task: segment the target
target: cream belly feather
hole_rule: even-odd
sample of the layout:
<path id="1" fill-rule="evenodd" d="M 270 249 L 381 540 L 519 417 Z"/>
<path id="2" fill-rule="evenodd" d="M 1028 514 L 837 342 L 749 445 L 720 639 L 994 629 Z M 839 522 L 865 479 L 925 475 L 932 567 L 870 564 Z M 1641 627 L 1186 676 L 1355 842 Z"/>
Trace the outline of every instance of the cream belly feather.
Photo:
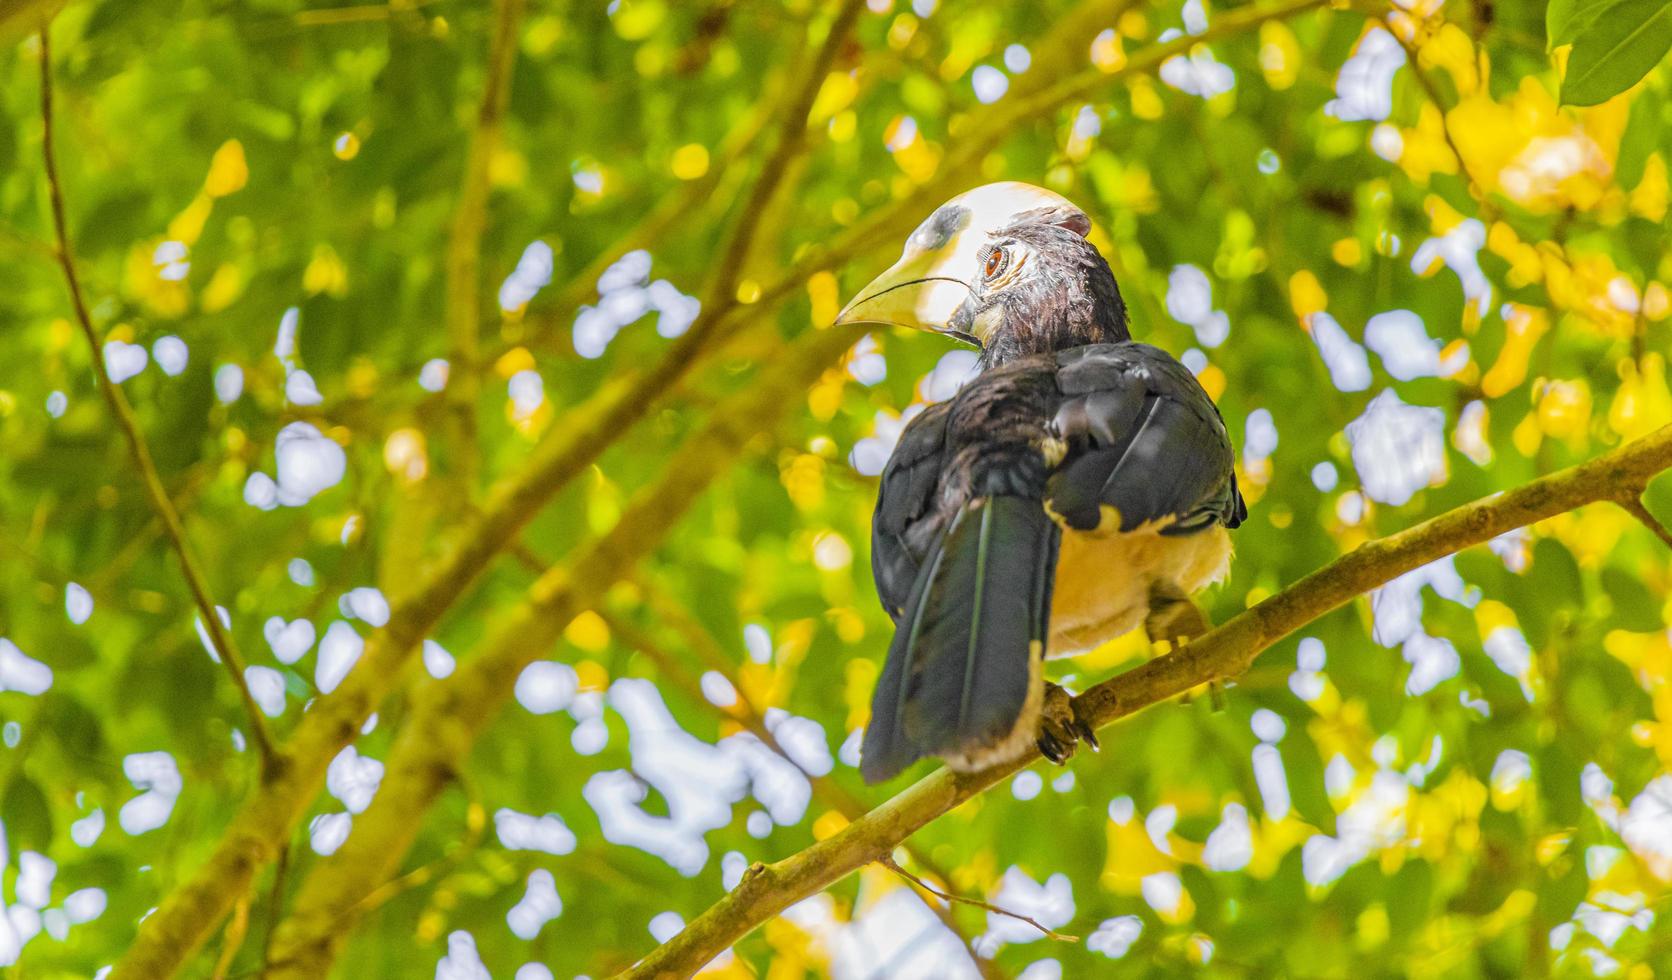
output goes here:
<path id="1" fill-rule="evenodd" d="M 1168 580 L 1190 595 L 1226 577 L 1233 549 L 1227 529 L 1218 525 L 1199 533 L 1182 536 L 1160 535 L 1161 524 L 1148 524 L 1125 533 L 1100 531 L 1086 532 L 1065 529 L 1061 539 L 1052 604 L 1050 641 L 1045 656 L 1056 657 L 1080 654 L 1143 625 L 1149 605 L 1151 583 Z M 1030 688 L 1015 728 L 997 741 L 944 757 L 950 769 L 970 773 L 1015 757 L 1030 748 L 1038 734 L 1040 709 L 1043 700 L 1042 657 L 1035 655 L 1030 660 Z"/>
<path id="2" fill-rule="evenodd" d="M 1048 657 L 1067 656 L 1085 652 L 1141 626 L 1148 610 L 1148 594 L 1153 582 L 1169 580 L 1190 596 L 1225 577 L 1233 550 L 1227 529 L 1217 525 L 1195 535 L 1169 536 L 1159 533 L 1160 525 L 1146 525 L 1125 533 L 1064 531 L 1061 542 L 1054 587 Z"/>

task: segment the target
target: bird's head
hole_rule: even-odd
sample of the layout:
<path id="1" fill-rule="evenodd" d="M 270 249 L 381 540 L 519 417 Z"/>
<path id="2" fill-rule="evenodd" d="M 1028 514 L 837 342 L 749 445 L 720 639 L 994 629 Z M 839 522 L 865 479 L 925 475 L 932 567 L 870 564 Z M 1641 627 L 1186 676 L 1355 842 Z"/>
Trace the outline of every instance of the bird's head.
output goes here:
<path id="1" fill-rule="evenodd" d="M 1058 194 L 1021 182 L 999 182 L 969 190 L 938 207 L 908 238 L 900 260 L 861 290 L 842 311 L 835 322 L 891 324 L 947 334 L 981 347 L 989 364 L 1025 354 L 1128 339 L 1124 304 L 1106 261 L 1086 238 L 1091 222 L 1082 210 Z"/>

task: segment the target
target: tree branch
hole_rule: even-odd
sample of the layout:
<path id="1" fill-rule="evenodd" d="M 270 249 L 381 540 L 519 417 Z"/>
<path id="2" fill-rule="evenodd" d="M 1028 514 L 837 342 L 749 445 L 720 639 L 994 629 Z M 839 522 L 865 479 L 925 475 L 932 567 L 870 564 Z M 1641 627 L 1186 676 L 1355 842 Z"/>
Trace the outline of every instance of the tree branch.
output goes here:
<path id="1" fill-rule="evenodd" d="M 1100 728 L 1152 705 L 1172 699 L 1203 683 L 1240 674 L 1270 645 L 1354 598 L 1402 574 L 1506 532 L 1594 502 L 1615 500 L 1620 486 L 1638 486 L 1672 465 L 1672 425 L 1598 457 L 1512 490 L 1466 504 L 1389 537 L 1368 542 L 1190 643 L 1181 651 L 1163 656 L 1094 686 L 1075 700 L 1081 716 Z M 1032 751 L 1022 758 L 970 775 L 940 768 L 833 836 L 754 874 L 621 977 L 637 979 L 689 976 L 773 915 L 887 853 L 921 827 L 1038 759 Z"/>
<path id="2" fill-rule="evenodd" d="M 485 83 L 469 145 L 446 253 L 446 314 L 449 331 L 451 373 L 447 393 L 453 439 L 451 448 L 452 472 L 466 500 L 472 495 L 479 453 L 476 448 L 476 405 L 480 387 L 479 373 L 481 314 L 481 246 L 486 227 L 493 157 L 499 149 L 514 64 L 523 0 L 494 0 L 494 34 L 490 44 Z"/>
<path id="3" fill-rule="evenodd" d="M 146 440 L 123 390 L 111 378 L 105 360 L 103 342 L 91 319 L 76 270 L 67 227 L 61 179 L 54 149 L 53 91 L 49 24 L 40 28 L 40 101 L 43 126 L 42 151 L 56 241 L 56 253 L 69 293 L 76 320 L 87 343 L 98 387 L 128 444 L 129 450 L 153 509 L 161 523 L 179 563 L 205 631 L 239 695 L 264 772 L 274 763 L 274 748 L 264 718 L 250 694 L 244 674 L 244 661 L 218 611 L 217 606 L 188 540 L 181 520 L 163 485 Z"/>

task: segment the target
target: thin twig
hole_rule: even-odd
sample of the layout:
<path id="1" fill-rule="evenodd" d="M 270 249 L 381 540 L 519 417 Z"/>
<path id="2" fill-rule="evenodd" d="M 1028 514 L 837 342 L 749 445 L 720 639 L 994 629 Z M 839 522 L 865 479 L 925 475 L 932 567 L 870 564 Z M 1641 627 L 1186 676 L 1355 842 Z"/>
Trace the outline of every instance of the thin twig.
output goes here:
<path id="1" fill-rule="evenodd" d="M 1633 491 L 1617 500 L 1618 505 L 1630 513 L 1641 523 L 1669 547 L 1672 547 L 1672 531 L 1643 505 L 1637 490 Z"/>
<path id="2" fill-rule="evenodd" d="M 776 144 L 763 164 L 719 250 L 720 258 L 706 291 L 705 305 L 735 304 L 734 289 L 756 241 L 763 209 L 774 198 L 790 167 L 805 145 L 808 115 L 837 55 L 864 6 L 863 0 L 841 0 L 823 41 L 812 58 L 804 62 L 803 73 L 790 90 L 791 96 L 782 107 Z"/>
<path id="3" fill-rule="evenodd" d="M 263 769 L 269 772 L 274 761 L 274 748 L 261 712 L 251 696 L 244 675 L 244 662 L 220 616 L 215 602 L 188 541 L 183 524 L 164 487 L 146 441 L 123 390 L 111 379 L 105 362 L 103 342 L 91 320 L 74 263 L 66 221 L 62 187 L 54 149 L 53 95 L 49 28 L 43 27 L 40 33 L 40 100 L 43 125 L 42 150 L 57 246 L 57 254 L 78 323 L 89 348 L 92 365 L 100 389 L 129 446 L 137 470 L 178 559 L 204 629 L 241 698 Z"/>
<path id="4" fill-rule="evenodd" d="M 480 846 L 486 824 L 485 810 L 467 786 L 466 793 L 468 800 L 466 822 L 466 835 L 459 845 L 440 858 L 404 873 L 382 884 L 362 898 L 356 905 L 356 911 L 361 915 L 365 915 L 405 892 L 423 885 L 442 876 L 461 865 Z"/>
<path id="5" fill-rule="evenodd" d="M 972 906 L 992 913 L 1022 921 L 1032 926 L 1052 940 L 1070 943 L 1079 943 L 1079 937 L 1054 931 L 1030 916 L 1023 915 L 988 902 L 942 891 L 926 883 L 922 879 L 901 867 L 890 855 L 885 854 L 878 858 L 877 862 L 927 892 L 946 901 Z"/>
<path id="6" fill-rule="evenodd" d="M 303 28 L 386 21 L 397 13 L 396 4 L 382 3 L 298 11 L 293 17 L 295 24 Z M 408 0 L 399 5 L 399 12 L 405 14 L 429 5 L 437 0 Z"/>
<path id="7" fill-rule="evenodd" d="M 490 44 L 485 83 L 469 145 L 446 251 L 445 299 L 452 370 L 447 396 L 453 441 L 451 448 L 452 472 L 461 489 L 460 499 L 469 499 L 474 486 L 479 454 L 476 447 L 476 405 L 480 384 L 478 373 L 482 311 L 481 280 L 481 249 L 487 222 L 492 160 L 499 147 L 517 50 L 517 36 L 524 0 L 494 0 L 494 32 Z"/>
<path id="8" fill-rule="evenodd" d="M 275 933 L 281 920 L 284 907 L 285 887 L 294 846 L 293 841 L 287 840 L 281 847 L 275 866 L 275 871 L 270 894 L 266 933 L 264 937 L 262 951 L 262 964 L 270 964 Z"/>
<path id="9" fill-rule="evenodd" d="M 1457 161 L 1460 172 L 1480 210 L 1483 221 L 1489 225 L 1499 216 L 1498 208 L 1492 203 L 1485 185 L 1475 178 L 1464 155 L 1452 134 L 1446 104 L 1435 82 L 1420 64 L 1420 51 L 1399 33 L 1389 21 L 1385 12 L 1373 17 L 1402 48 L 1406 52 L 1412 72 L 1440 116 L 1441 135 Z"/>
<path id="10" fill-rule="evenodd" d="M 249 918 L 249 901 L 246 897 L 239 900 L 223 934 L 223 944 L 212 973 L 212 980 L 226 980 L 230 968 L 242 946 L 246 937 Z"/>

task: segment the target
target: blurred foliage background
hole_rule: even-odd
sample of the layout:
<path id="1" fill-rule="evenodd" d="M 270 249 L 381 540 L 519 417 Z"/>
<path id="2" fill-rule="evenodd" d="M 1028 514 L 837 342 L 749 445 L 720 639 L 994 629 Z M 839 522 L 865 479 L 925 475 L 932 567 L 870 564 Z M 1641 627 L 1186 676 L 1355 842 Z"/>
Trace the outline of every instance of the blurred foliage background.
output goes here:
<path id="1" fill-rule="evenodd" d="M 874 480 L 906 415 L 955 390 L 974 360 L 937 337 L 826 330 L 845 295 L 891 261 L 911 227 L 950 194 L 993 178 L 1040 182 L 1084 205 L 1134 312 L 1134 335 L 1181 355 L 1217 399 L 1237 441 L 1250 511 L 1230 580 L 1207 597 L 1220 621 L 1363 541 L 1582 459 L 1672 420 L 1667 380 L 1669 73 L 1652 65 L 1558 99 L 1587 25 L 1667 20 L 1644 3 L 1553 3 L 1564 37 L 1537 0 L 1227 3 L 736 0 L 322 5 L 75 0 L 53 22 L 56 141 L 72 244 L 109 370 L 127 395 L 248 669 L 244 678 L 279 744 L 338 686 L 501 486 L 555 444 L 582 464 L 485 570 L 373 690 L 390 694 L 338 755 L 275 865 L 225 899 L 186 975 L 252 976 L 294 940 L 342 976 L 600 976 L 626 967 L 760 862 L 794 853 L 888 796 L 858 783 L 855 748 L 890 627 L 871 586 L 867 548 Z M 1216 713 L 1205 698 L 1143 713 L 1061 771 L 1038 765 L 916 835 L 898 859 L 917 874 L 1083 937 L 1056 943 L 1017 921 L 966 907 L 938 910 L 877 865 L 760 929 L 712 966 L 714 976 L 1541 975 L 1651 975 L 1672 965 L 1672 584 L 1665 547 L 1625 510 L 1598 504 L 1401 578 L 1265 655 Z M 5 835 L 0 954 L 11 976 L 87 976 L 121 957 L 147 915 L 201 866 L 259 774 L 238 692 L 207 652 L 200 619 L 99 388 L 59 270 L 42 161 L 38 37 L 8 26 L 0 70 L 0 804 Z M 1080 688 L 1148 654 L 1136 638 L 1055 667 Z M 461 682 L 495 629 L 516 670 L 475 688 Z M 356 837 L 391 873 L 355 884 Z M 465 736 L 447 726 L 452 696 L 481 710 Z M 374 799 L 400 786 L 419 802 L 379 818 Z M 562 619 L 517 640 L 527 606 Z M 1649 509 L 1672 515 L 1672 491 L 1655 487 Z"/>

